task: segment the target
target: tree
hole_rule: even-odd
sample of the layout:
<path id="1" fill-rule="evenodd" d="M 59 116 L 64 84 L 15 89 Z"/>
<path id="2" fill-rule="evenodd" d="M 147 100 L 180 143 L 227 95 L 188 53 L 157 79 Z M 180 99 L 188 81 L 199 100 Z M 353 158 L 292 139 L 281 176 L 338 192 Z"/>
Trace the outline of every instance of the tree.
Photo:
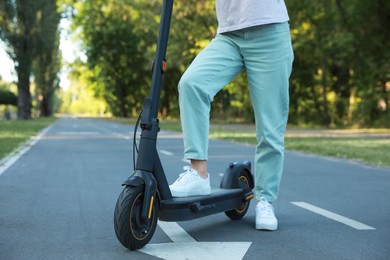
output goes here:
<path id="1" fill-rule="evenodd" d="M 53 115 L 53 98 L 55 91 L 59 86 L 59 81 L 58 74 L 61 68 L 61 53 L 59 49 L 59 24 L 61 17 L 61 13 L 57 10 L 58 8 L 55 0 L 45 0 L 45 3 L 42 7 L 40 16 L 38 17 L 37 40 L 36 54 L 34 56 L 33 71 L 37 88 L 37 95 L 40 102 L 40 115 L 45 117 Z"/>
<path id="2" fill-rule="evenodd" d="M 17 1 L 7 0 L 1 1 L 0 12 L 0 38 L 5 42 L 8 47 L 7 52 L 14 62 L 16 71 L 18 78 L 18 118 L 23 119 L 27 119 L 31 118 L 31 104 L 30 81 L 30 76 L 34 50 L 36 43 L 34 28 L 36 24 L 37 13 L 39 9 L 38 1 L 16 0 Z"/>
<path id="3" fill-rule="evenodd" d="M 56 83 L 55 74 L 59 71 L 58 52 L 58 36 L 55 36 L 58 25 L 59 17 L 57 13 L 55 0 L 37 0 L 33 1 L 23 0 L 3 0 L 0 4 L 0 38 L 7 44 L 7 53 L 14 62 L 15 69 L 18 79 L 18 118 L 23 119 L 31 119 L 31 107 L 30 78 L 34 60 L 38 57 L 35 67 L 35 74 L 43 99 L 43 107 L 48 107 L 46 103 L 52 93 L 49 89 L 58 84 Z M 43 114 L 48 114 L 47 111 Z"/>
<path id="4" fill-rule="evenodd" d="M 350 0 L 344 1 L 335 0 L 338 11 L 342 18 L 342 22 L 345 30 L 353 36 L 354 40 L 350 68 L 353 73 L 352 78 L 354 85 L 351 97 L 354 101 L 352 114 L 360 124 L 368 126 L 378 123 L 389 128 L 390 124 L 390 52 L 388 46 L 390 39 L 390 2 L 382 0 L 366 1 L 363 0 L 355 1 Z"/>
<path id="5" fill-rule="evenodd" d="M 105 114 L 107 109 L 107 104 L 101 99 L 96 98 L 94 95 L 93 90 L 89 85 L 88 79 L 90 71 L 86 67 L 79 64 L 69 75 L 70 85 L 68 89 L 60 91 L 61 102 L 60 109 L 59 109 L 61 113 L 72 114 L 81 114 L 91 116 L 101 116 Z"/>
<path id="6" fill-rule="evenodd" d="M 374 124 L 388 126 L 390 119 L 389 107 L 390 103 L 390 53 L 386 44 L 390 41 L 390 2 L 379 0 L 368 1 L 362 0 L 329 1 L 291 0 L 285 2 L 288 6 L 295 59 L 290 87 L 290 123 L 329 126 L 338 126 L 359 125 L 370 126 Z M 104 97 L 114 115 L 130 116 L 139 110 L 150 88 L 150 65 L 155 53 L 155 45 L 161 7 L 161 0 L 79 0 L 76 5 L 76 16 L 74 29 L 80 31 L 79 37 L 83 40 L 83 46 L 88 59 L 85 63 L 88 69 L 89 83 L 97 96 Z M 167 56 L 168 67 L 161 94 L 160 111 L 162 116 L 178 116 L 177 93 L 177 85 L 182 74 L 202 48 L 206 46 L 216 33 L 217 24 L 214 7 L 215 1 L 175 0 Z M 253 122 L 253 115 L 245 73 L 241 74 L 215 97 L 212 106 L 212 117 L 239 117 Z"/>
<path id="7" fill-rule="evenodd" d="M 293 42 L 295 57 L 291 88 L 291 99 L 290 122 L 296 123 L 300 120 L 305 122 L 320 123 L 326 126 L 331 125 L 349 125 L 354 124 L 370 126 L 378 122 L 389 122 L 390 89 L 385 84 L 389 84 L 390 54 L 386 43 L 390 41 L 390 20 L 388 14 L 390 10 L 390 4 L 386 1 L 378 0 L 374 1 L 354 0 L 341 1 L 337 0 L 327 1 L 294 0 L 286 2 L 289 6 Z"/>
<path id="8" fill-rule="evenodd" d="M 133 109 L 139 105 L 140 97 L 145 96 L 145 92 L 142 88 L 145 84 L 145 73 L 150 71 L 148 66 L 143 59 L 143 52 L 145 48 L 144 40 L 141 34 L 135 33 L 136 28 L 140 28 L 135 25 L 140 17 L 140 11 L 133 7 L 140 4 L 139 1 L 125 1 L 101 0 L 97 1 L 87 0 L 77 5 L 77 15 L 74 21 L 75 26 L 82 28 L 81 35 L 88 59 L 86 63 L 89 69 L 93 72 L 90 78 L 91 85 L 94 86 L 97 96 L 102 97 L 106 100 L 113 114 L 118 116 L 127 117 Z"/>

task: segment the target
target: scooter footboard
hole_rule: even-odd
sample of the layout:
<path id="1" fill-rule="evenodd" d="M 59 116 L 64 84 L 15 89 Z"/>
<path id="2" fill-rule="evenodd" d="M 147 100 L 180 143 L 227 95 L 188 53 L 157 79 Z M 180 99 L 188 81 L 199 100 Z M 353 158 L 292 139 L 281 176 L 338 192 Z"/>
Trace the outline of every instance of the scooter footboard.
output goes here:
<path id="1" fill-rule="evenodd" d="M 185 221 L 195 219 L 222 212 L 228 211 L 241 206 L 244 201 L 245 190 L 241 189 L 213 189 L 210 195 L 176 198 L 161 201 L 159 215 L 159 219 L 165 221 Z"/>

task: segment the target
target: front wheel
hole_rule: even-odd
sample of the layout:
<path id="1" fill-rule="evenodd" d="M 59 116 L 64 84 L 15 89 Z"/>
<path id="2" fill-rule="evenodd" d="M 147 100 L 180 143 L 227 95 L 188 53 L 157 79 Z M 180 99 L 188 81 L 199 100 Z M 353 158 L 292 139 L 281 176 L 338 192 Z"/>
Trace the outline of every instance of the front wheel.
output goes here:
<path id="1" fill-rule="evenodd" d="M 229 211 L 225 211 L 226 216 L 233 220 L 238 220 L 245 216 L 250 204 L 250 200 L 248 200 L 244 202 L 240 205 L 241 206 Z M 251 187 L 251 179 L 248 172 L 246 170 L 242 170 L 239 175 L 238 178 L 238 182 L 241 188 L 248 189 Z"/>
<path id="2" fill-rule="evenodd" d="M 117 201 L 114 214 L 114 225 L 116 236 L 122 245 L 131 250 L 135 250 L 144 247 L 151 239 L 156 229 L 158 216 L 158 205 L 155 199 L 154 201 L 150 218 L 145 221 L 142 221 L 141 216 L 143 201 L 143 193 L 144 187 L 142 186 L 134 187 L 128 186 L 124 188 Z"/>

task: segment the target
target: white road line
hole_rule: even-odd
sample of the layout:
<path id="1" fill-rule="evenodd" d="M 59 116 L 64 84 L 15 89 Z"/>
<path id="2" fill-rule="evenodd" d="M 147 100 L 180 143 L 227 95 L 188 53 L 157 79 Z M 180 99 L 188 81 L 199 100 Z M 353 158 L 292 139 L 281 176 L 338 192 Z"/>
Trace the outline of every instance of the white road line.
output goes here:
<path id="1" fill-rule="evenodd" d="M 166 150 L 159 150 L 160 153 L 168 156 L 173 156 L 174 154 L 173 153 Z"/>
<path id="2" fill-rule="evenodd" d="M 297 206 L 308 210 L 318 214 L 336 221 L 349 226 L 358 230 L 374 230 L 375 228 L 356 221 L 351 219 L 332 212 L 326 210 L 312 205 L 308 203 L 302 202 L 290 202 L 293 204 Z"/>
<path id="3" fill-rule="evenodd" d="M 129 136 L 128 136 L 121 134 L 113 132 L 112 131 L 113 134 L 126 140 L 128 140 L 133 139 Z"/>
<path id="4" fill-rule="evenodd" d="M 111 134 L 118 137 L 122 138 L 126 140 L 128 140 L 132 139 L 132 137 L 116 132 L 108 130 L 104 128 L 103 128 L 91 123 L 89 123 L 87 124 L 106 133 Z"/>
<path id="5" fill-rule="evenodd" d="M 183 229 L 175 222 L 170 222 L 158 221 L 158 224 L 160 227 L 168 236 L 173 242 L 195 242 L 197 241 L 193 238 Z"/>
<path id="6" fill-rule="evenodd" d="M 27 142 L 23 145 L 23 147 L 18 150 L 10 155 L 6 157 L 2 160 L 0 162 L 0 175 L 1 175 L 11 166 L 24 154 L 33 146 L 50 130 L 52 126 L 49 126 L 41 131 L 35 136 L 33 137 Z"/>
<path id="7" fill-rule="evenodd" d="M 74 131 L 75 132 L 68 131 L 65 131 L 61 132 L 56 132 L 56 135 L 95 135 L 99 134 L 99 132 L 85 131 L 79 131 L 81 132 L 77 131 L 78 132 Z"/>

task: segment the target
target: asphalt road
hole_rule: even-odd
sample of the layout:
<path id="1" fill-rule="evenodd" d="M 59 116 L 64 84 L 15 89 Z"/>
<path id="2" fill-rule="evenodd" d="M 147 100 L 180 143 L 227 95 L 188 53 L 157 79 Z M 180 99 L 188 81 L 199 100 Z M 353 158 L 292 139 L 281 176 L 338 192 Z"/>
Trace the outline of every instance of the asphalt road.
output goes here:
<path id="1" fill-rule="evenodd" d="M 257 259 L 390 259 L 390 169 L 370 167 L 350 161 L 286 152 L 285 169 L 279 199 L 274 204 L 279 222 L 279 229 L 274 232 L 255 231 L 254 226 L 254 202 L 243 220 L 231 221 L 222 213 L 192 221 L 173 223 L 160 223 L 150 243 L 142 251 L 128 251 L 116 239 L 113 227 L 113 214 L 116 201 L 122 189 L 121 184 L 132 173 L 132 126 L 90 119 L 61 118 L 10 166 L 0 165 L 0 259 L 159 259 L 151 255 L 171 259 Z M 213 187 L 218 187 L 223 171 L 231 161 L 253 160 L 254 147 L 225 141 L 211 140 L 210 147 L 209 169 Z M 158 149 L 169 183 L 175 180 L 185 164 L 182 160 L 182 140 L 180 135 L 163 131 L 159 134 Z M 176 237 L 171 231 L 181 234 Z"/>

